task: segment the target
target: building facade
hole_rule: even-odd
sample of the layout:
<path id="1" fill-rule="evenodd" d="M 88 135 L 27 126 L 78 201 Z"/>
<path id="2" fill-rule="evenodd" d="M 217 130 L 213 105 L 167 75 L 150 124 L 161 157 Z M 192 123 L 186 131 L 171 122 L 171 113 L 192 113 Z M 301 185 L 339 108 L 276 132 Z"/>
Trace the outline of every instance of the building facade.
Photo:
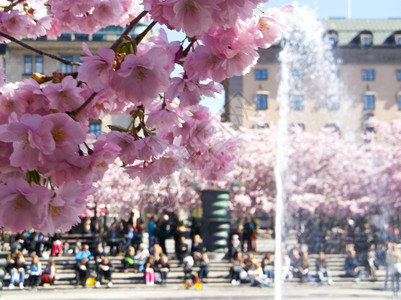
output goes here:
<path id="1" fill-rule="evenodd" d="M 389 121 L 401 117 L 401 19 L 374 20 L 328 19 L 322 21 L 325 30 L 323 38 L 327 40 L 331 45 L 333 56 L 336 63 L 336 70 L 327 70 L 319 73 L 318 77 L 326 77 L 327 82 L 339 80 L 340 83 L 323 91 L 314 87 L 317 80 L 316 74 L 309 74 L 308 70 L 313 61 L 302 68 L 288 70 L 289 79 L 292 83 L 292 89 L 288 98 L 290 110 L 288 116 L 290 124 L 296 124 L 303 127 L 308 131 L 316 131 L 325 126 L 334 126 L 342 132 L 354 134 L 369 129 L 366 120 L 372 117 L 385 121 Z M 249 73 L 243 76 L 235 77 L 226 82 L 225 118 L 232 122 L 236 127 L 269 126 L 276 124 L 279 118 L 279 108 L 278 93 L 283 71 L 282 66 L 278 59 L 283 47 L 281 42 L 268 49 L 260 51 L 260 58 L 255 68 Z M 258 123 L 254 123 L 257 115 Z"/>
<path id="2" fill-rule="evenodd" d="M 81 62 L 80 57 L 87 55 L 82 51 L 82 43 L 86 43 L 93 54 L 96 55 L 98 47 L 110 47 L 119 37 L 122 33 L 124 29 L 117 26 L 110 26 L 99 31 L 93 34 L 67 33 L 62 34 L 59 38 L 51 39 L 45 37 L 34 40 L 24 40 L 25 43 L 35 48 L 60 57 L 68 61 L 77 62 Z M 58 72 L 66 74 L 77 72 L 78 66 L 64 64 L 47 56 L 38 54 L 15 43 L 11 42 L 6 45 L 1 58 L 2 63 L 5 73 L 7 82 L 18 82 L 31 77 L 35 73 L 50 75 L 54 72 Z M 91 133 L 99 135 L 101 131 L 108 131 L 107 125 L 128 126 L 129 120 L 122 114 L 113 116 L 109 115 L 105 116 L 102 120 L 90 120 L 89 128 Z M 135 37 L 145 29 L 148 24 L 140 23 L 131 33 L 131 38 Z"/>

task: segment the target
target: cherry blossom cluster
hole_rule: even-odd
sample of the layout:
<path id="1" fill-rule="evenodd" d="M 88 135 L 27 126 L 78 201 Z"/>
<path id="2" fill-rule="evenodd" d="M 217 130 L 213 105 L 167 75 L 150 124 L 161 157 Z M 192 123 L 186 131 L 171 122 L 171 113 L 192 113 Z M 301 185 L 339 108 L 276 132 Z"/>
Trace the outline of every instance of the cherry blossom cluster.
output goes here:
<path id="1" fill-rule="evenodd" d="M 73 1 L 51 0 L 46 1 L 40 0 L 21 1 L 15 0 L 1 0 L 0 5 L 1 9 L 0 14 L 0 31 L 16 38 L 35 38 L 46 35 L 53 38 L 59 36 L 61 33 L 73 31 L 85 33 L 93 33 L 104 27 L 112 25 L 121 26 L 125 26 L 131 21 L 132 17 L 137 16 L 143 9 L 141 1 L 119 0 L 87 0 L 83 1 L 77 0 Z"/>
<path id="2" fill-rule="evenodd" d="M 325 129 L 316 133 L 305 132 L 300 128 L 292 128 L 292 132 L 289 136 L 286 151 L 288 159 L 288 169 L 283 179 L 285 192 L 284 202 L 287 213 L 307 212 L 312 214 L 319 213 L 337 217 L 342 217 L 377 213 L 383 210 L 390 214 L 398 214 L 401 210 L 401 148 L 401 121 L 394 121 L 390 123 L 375 121 L 371 124 L 375 131 L 355 141 L 344 140 L 336 131 Z M 229 209 L 238 215 L 275 212 L 276 182 L 274 171 L 277 161 L 276 128 L 242 129 L 234 132 L 227 124 L 223 124 L 221 132 L 227 137 L 232 136 L 239 142 L 236 151 L 237 160 L 233 170 L 219 181 L 209 182 L 195 170 L 184 167 L 180 171 L 156 184 L 149 186 L 142 184 L 138 178 L 134 182 L 124 173 L 120 163 L 113 164 L 98 184 L 96 194 L 89 196 L 90 201 L 107 205 L 116 213 L 129 210 L 132 206 L 142 209 L 157 207 L 162 209 L 173 210 L 179 208 L 192 209 L 201 205 L 198 191 L 208 188 L 231 189 Z M 127 190 L 127 193 L 119 193 L 120 190 Z"/>
<path id="3" fill-rule="evenodd" d="M 228 139 L 219 131 L 218 120 L 199 104 L 203 96 L 212 96 L 223 89 L 219 82 L 231 76 L 244 74 L 256 63 L 258 47 L 268 47 L 279 38 L 291 20 L 292 6 L 268 10 L 263 14 L 253 14 L 259 0 L 146 0 L 142 1 L 122 0 L 79 0 L 71 1 L 55 0 L 41 1 L 1 0 L 0 5 L 0 35 L 4 41 L 44 36 L 57 37 L 63 32 L 93 33 L 109 25 L 127 26 L 123 35 L 108 48 L 103 46 L 94 53 L 83 43 L 84 56 L 77 72 L 70 74 L 34 74 L 33 78 L 17 83 L 8 83 L 1 86 L 0 105 L 0 175 L 0 225 L 15 231 L 32 228 L 49 234 L 58 229 L 67 230 L 76 222 L 85 205 L 87 196 L 95 191 L 93 183 L 102 179 L 108 168 L 118 159 L 120 166 L 135 183 L 154 184 L 184 167 L 199 170 L 204 179 L 219 180 L 233 168 L 236 140 Z M 130 122 L 127 127 L 109 125 L 110 131 L 104 132 L 97 138 L 88 133 L 89 119 L 100 119 L 106 114 L 125 113 Z M 183 30 L 187 35 L 186 41 L 169 41 L 163 29 L 144 41 L 146 35 L 157 22 L 167 25 L 171 30 Z M 129 33 L 142 19 L 150 23 L 144 32 L 135 38 L 130 38 Z M 179 65 L 183 73 L 170 78 L 172 72 Z"/>

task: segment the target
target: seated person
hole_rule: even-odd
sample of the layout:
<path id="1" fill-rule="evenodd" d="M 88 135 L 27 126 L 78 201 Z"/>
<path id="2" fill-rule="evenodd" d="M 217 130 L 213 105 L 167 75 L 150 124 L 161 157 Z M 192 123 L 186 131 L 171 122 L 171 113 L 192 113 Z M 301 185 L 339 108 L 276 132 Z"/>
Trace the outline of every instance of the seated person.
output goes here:
<path id="1" fill-rule="evenodd" d="M 191 254 L 193 257 L 196 265 L 198 264 L 201 259 L 204 247 L 199 234 L 195 234 L 194 237 L 191 249 Z"/>
<path id="2" fill-rule="evenodd" d="M 209 266 L 209 258 L 207 253 L 205 252 L 203 252 L 201 258 L 199 262 L 199 267 L 198 276 L 202 283 L 203 282 L 207 282 L 208 278 Z"/>
<path id="3" fill-rule="evenodd" d="M 245 270 L 247 271 L 251 269 L 254 265 L 255 261 L 254 255 L 253 253 L 249 253 L 246 258 L 245 263 Z"/>
<path id="4" fill-rule="evenodd" d="M 97 267 L 97 279 L 95 286 L 99 288 L 102 283 L 103 285 L 103 281 L 106 280 L 108 281 L 107 286 L 110 287 L 112 286 L 112 278 L 111 280 L 112 274 L 112 269 L 113 267 L 107 256 L 103 256 Z"/>
<path id="5" fill-rule="evenodd" d="M 26 270 L 27 266 L 25 262 L 25 260 L 22 254 L 19 254 L 16 258 L 14 263 L 11 264 L 10 269 L 10 275 L 11 277 L 10 282 L 9 289 L 13 289 L 16 283 L 20 284 L 19 285 L 19 288 L 22 289 L 24 288 L 24 283 Z"/>
<path id="6" fill-rule="evenodd" d="M 308 251 L 303 251 L 302 254 L 301 259 L 301 263 L 299 267 L 300 275 L 300 281 L 303 282 L 308 281 L 312 281 L 313 279 L 313 278 L 309 273 L 310 268 L 309 267 L 309 260 Z"/>
<path id="7" fill-rule="evenodd" d="M 154 270 L 155 264 L 155 259 L 153 255 L 150 255 L 147 260 L 145 264 L 145 281 L 146 285 L 150 286 L 154 286 L 155 280 L 155 274 Z"/>
<path id="8" fill-rule="evenodd" d="M 263 258 L 261 262 L 261 267 L 262 265 L 263 273 L 268 277 L 266 278 L 273 279 L 274 277 L 274 261 L 272 258 L 272 254 L 271 252 L 267 252 Z"/>
<path id="9" fill-rule="evenodd" d="M 49 258 L 48 263 L 41 275 L 41 279 L 42 283 L 49 283 L 52 285 L 54 284 L 56 271 L 56 266 L 54 261 L 52 260 L 54 259 L 50 259 Z"/>
<path id="10" fill-rule="evenodd" d="M 367 253 L 367 257 L 366 266 L 369 280 L 372 281 L 377 281 L 377 277 L 376 273 L 379 267 L 378 264 L 376 255 L 375 244 L 372 243 L 368 252 Z"/>
<path id="11" fill-rule="evenodd" d="M 134 269 L 135 267 L 134 272 L 142 272 L 146 269 L 145 268 L 144 266 L 150 254 L 144 243 L 141 243 L 139 246 L 138 250 L 134 258 L 135 258 Z"/>
<path id="12" fill-rule="evenodd" d="M 130 246 L 127 251 L 123 260 L 122 261 L 124 272 L 124 273 L 128 273 L 128 268 L 130 267 L 134 268 L 135 258 L 135 248 L 132 246 Z"/>
<path id="13" fill-rule="evenodd" d="M 41 261 L 40 263 L 39 258 L 37 255 L 33 255 L 29 270 L 30 275 L 29 278 L 29 282 L 32 288 L 33 287 L 34 288 L 38 286 L 40 281 L 40 277 L 42 272 Z"/>
<path id="14" fill-rule="evenodd" d="M 183 259 L 188 256 L 188 246 L 185 241 L 185 236 L 181 236 L 180 238 L 180 242 L 178 248 L 178 252 L 177 252 L 180 266 L 183 262 Z"/>
<path id="15" fill-rule="evenodd" d="M 82 259 L 81 260 L 77 262 L 76 267 L 76 286 L 79 285 L 85 286 L 87 280 L 90 275 L 90 270 L 89 261 L 86 257 L 82 257 Z"/>
<path id="16" fill-rule="evenodd" d="M 59 256 L 63 255 L 62 254 L 63 243 L 61 240 L 62 236 L 60 232 L 56 232 L 58 233 L 55 233 L 52 239 L 52 245 L 51 256 L 55 256 L 56 254 Z"/>
<path id="17" fill-rule="evenodd" d="M 133 241 L 135 237 L 136 233 L 134 228 L 132 224 L 127 224 L 127 231 L 122 240 L 123 247 L 124 249 L 128 249 L 131 246 L 133 246 Z"/>
<path id="18" fill-rule="evenodd" d="M 184 268 L 183 267 L 184 275 L 184 283 L 190 282 L 191 283 L 192 283 L 195 277 L 192 273 L 193 269 L 192 268 L 194 264 L 194 261 L 192 256 L 185 256 L 187 257 L 183 258 Z"/>
<path id="19" fill-rule="evenodd" d="M 106 257 L 106 254 L 103 248 L 102 243 L 99 243 L 97 246 L 96 250 L 94 252 L 94 257 L 95 261 L 100 262 L 105 255 Z"/>
<path id="20" fill-rule="evenodd" d="M 323 282 L 325 275 L 328 279 L 328 283 L 330 286 L 333 282 L 331 273 L 329 269 L 328 270 L 327 262 L 325 256 L 325 254 L 322 250 L 319 254 L 318 258 L 316 260 L 316 266 L 317 278 L 318 282 Z"/>
<path id="21" fill-rule="evenodd" d="M 115 255 L 119 252 L 118 251 L 120 240 L 120 233 L 118 232 L 116 223 L 112 223 L 107 233 L 106 240 L 107 238 L 107 244 L 110 248 L 109 256 Z"/>
<path id="22" fill-rule="evenodd" d="M 159 244 L 155 244 L 154 243 L 152 251 L 153 250 L 151 254 L 155 257 L 156 261 L 158 258 L 159 260 L 162 254 L 163 254 L 161 246 Z"/>
<path id="23" fill-rule="evenodd" d="M 160 273 L 160 276 L 161 284 L 167 284 L 167 275 L 170 269 L 170 266 L 167 255 L 163 254 L 162 255 L 159 259 L 155 261 L 154 268 L 156 273 Z"/>
<path id="24" fill-rule="evenodd" d="M 230 261 L 235 258 L 236 254 L 239 252 L 241 252 L 241 243 L 238 235 L 236 234 L 235 234 L 232 236 L 231 243 L 229 251 L 229 257 Z"/>
<path id="25" fill-rule="evenodd" d="M 348 255 L 345 261 L 345 266 L 344 266 L 346 274 L 344 275 L 348 277 L 353 277 L 355 282 L 361 281 L 360 280 L 361 270 L 359 269 L 355 250 L 350 250 L 348 253 Z"/>
<path id="26" fill-rule="evenodd" d="M 250 277 L 250 285 L 253 286 L 270 286 L 270 281 L 264 273 L 260 262 L 255 262 L 251 268 L 248 272 L 248 273 Z"/>
<path id="27" fill-rule="evenodd" d="M 89 246 L 86 244 L 84 244 L 81 250 L 81 251 L 78 252 L 75 257 L 76 261 L 78 262 L 82 260 L 82 258 L 86 258 L 89 262 L 91 256 L 91 252 L 89 250 Z"/>
<path id="28" fill-rule="evenodd" d="M 229 278 L 233 286 L 234 285 L 239 285 L 241 282 L 241 274 L 244 270 L 246 272 L 245 270 L 246 266 L 244 262 L 243 257 L 241 252 L 237 252 L 234 258 L 234 260 L 230 269 L 230 271 Z"/>

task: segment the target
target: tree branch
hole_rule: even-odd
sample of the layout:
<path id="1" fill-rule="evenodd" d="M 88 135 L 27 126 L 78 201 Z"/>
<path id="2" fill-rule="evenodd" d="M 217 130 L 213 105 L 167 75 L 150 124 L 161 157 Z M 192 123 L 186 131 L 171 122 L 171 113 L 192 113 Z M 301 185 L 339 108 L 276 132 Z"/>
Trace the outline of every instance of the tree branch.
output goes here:
<path id="1" fill-rule="evenodd" d="M 135 19 L 133 19 L 121 35 L 118 40 L 116 40 L 110 48 L 111 49 L 115 51 L 117 50 L 118 46 L 122 43 L 124 36 L 128 35 L 133 29 L 148 12 L 149 11 L 143 11 L 142 13 L 138 15 Z"/>
<path id="2" fill-rule="evenodd" d="M 89 98 L 79 107 L 75 110 L 70 112 L 67 112 L 69 115 L 74 117 L 80 113 L 95 97 L 98 93 L 97 92 L 93 92 Z"/>
<path id="3" fill-rule="evenodd" d="M 14 42 L 18 44 L 23 47 L 35 52 L 41 55 L 50 57 L 51 58 L 59 61 L 67 65 L 80 65 L 80 63 L 68 61 L 50 53 L 37 49 L 13 37 L 5 33 L 0 31 L 0 36 L 2 36 L 9 40 Z"/>
<path id="4" fill-rule="evenodd" d="M 132 20 L 128 26 L 121 35 L 113 44 L 110 48 L 111 49 L 115 51 L 116 51 L 119 46 L 122 42 L 124 38 L 124 36 L 128 35 L 132 30 L 148 12 L 149 11 L 144 11 Z M 91 94 L 91 95 L 82 105 L 75 110 L 71 112 L 68 112 L 69 115 L 74 117 L 80 113 L 95 97 L 95 96 L 99 93 L 95 92 Z M 157 22 L 152 22 L 141 34 L 136 37 L 140 41 L 136 42 L 139 43 L 143 38 L 152 28 L 156 23 Z"/>
<path id="5" fill-rule="evenodd" d="M 142 33 L 138 35 L 135 39 L 136 44 L 139 44 L 150 30 L 158 23 L 155 21 L 152 22 L 152 23 L 148 25 L 148 26 Z"/>

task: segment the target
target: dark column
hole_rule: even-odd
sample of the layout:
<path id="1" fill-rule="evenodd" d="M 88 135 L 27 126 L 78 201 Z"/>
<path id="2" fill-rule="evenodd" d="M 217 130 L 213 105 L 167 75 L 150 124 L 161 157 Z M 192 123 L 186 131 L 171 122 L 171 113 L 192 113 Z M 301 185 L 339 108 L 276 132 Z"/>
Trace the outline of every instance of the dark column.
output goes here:
<path id="1" fill-rule="evenodd" d="M 230 190 L 203 190 L 201 193 L 202 207 L 203 211 L 202 226 L 202 236 L 205 246 L 209 252 L 226 252 L 227 242 L 230 225 L 230 220 L 227 213 L 228 204 L 230 197 Z"/>

